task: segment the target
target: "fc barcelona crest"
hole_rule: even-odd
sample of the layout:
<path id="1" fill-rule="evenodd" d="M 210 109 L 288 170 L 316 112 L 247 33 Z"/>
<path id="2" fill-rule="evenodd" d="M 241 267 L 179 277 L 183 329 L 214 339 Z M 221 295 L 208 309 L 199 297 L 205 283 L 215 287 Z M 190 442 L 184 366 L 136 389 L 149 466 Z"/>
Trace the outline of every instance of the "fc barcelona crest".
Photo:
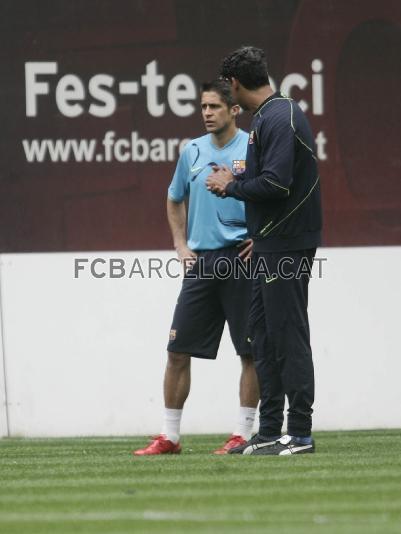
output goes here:
<path id="1" fill-rule="evenodd" d="M 176 329 L 172 329 L 170 330 L 169 339 L 170 341 L 174 341 L 176 339 L 176 335 L 177 331 Z"/>
<path id="2" fill-rule="evenodd" d="M 234 175 L 236 175 L 244 173 L 246 168 L 246 161 L 244 160 L 233 160 L 232 167 L 232 171 Z"/>

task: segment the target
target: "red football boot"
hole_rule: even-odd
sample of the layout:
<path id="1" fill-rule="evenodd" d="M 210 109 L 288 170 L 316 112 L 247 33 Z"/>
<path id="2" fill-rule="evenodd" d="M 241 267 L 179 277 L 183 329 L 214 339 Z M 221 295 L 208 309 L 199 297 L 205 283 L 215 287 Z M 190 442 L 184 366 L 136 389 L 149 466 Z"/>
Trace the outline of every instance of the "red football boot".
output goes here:
<path id="1" fill-rule="evenodd" d="M 176 444 L 166 438 L 166 435 L 160 434 L 152 439 L 151 443 L 144 448 L 133 451 L 132 454 L 138 456 L 150 455 L 171 454 L 177 454 L 181 453 L 181 447 L 179 442 Z"/>
<path id="2" fill-rule="evenodd" d="M 226 441 L 224 445 L 220 448 L 214 451 L 214 454 L 222 455 L 227 454 L 229 450 L 235 447 L 237 447 L 246 443 L 246 441 L 242 436 L 238 435 L 231 435 Z"/>

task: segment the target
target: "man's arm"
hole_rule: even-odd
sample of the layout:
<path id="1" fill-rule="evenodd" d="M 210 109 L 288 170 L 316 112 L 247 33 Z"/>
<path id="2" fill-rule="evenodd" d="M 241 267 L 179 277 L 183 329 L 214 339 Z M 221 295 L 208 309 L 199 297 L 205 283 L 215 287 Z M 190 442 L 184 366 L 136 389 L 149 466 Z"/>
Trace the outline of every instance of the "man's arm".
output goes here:
<path id="1" fill-rule="evenodd" d="M 281 185 L 278 181 L 273 179 L 267 174 L 263 174 L 254 178 L 246 180 L 239 179 L 235 179 L 231 172 L 228 168 L 224 166 L 220 168 L 213 168 L 213 173 L 207 178 L 206 183 L 207 188 L 213 193 L 219 196 L 226 197 L 230 196 L 239 200 L 246 200 L 256 202 L 262 202 L 267 199 L 276 198 L 284 198 L 289 196 L 289 189 Z"/>
<path id="2" fill-rule="evenodd" d="M 263 202 L 269 199 L 279 199 L 289 197 L 292 183 L 295 151 L 295 136 L 291 123 L 286 116 L 283 121 L 281 117 L 272 124 L 264 124 L 259 133 L 260 154 L 259 159 L 260 175 L 242 180 L 235 180 L 229 169 L 217 169 L 213 174 L 209 176 L 206 183 L 209 190 L 220 196 L 229 196 L 241 200 L 256 202 Z"/>
<path id="3" fill-rule="evenodd" d="M 176 202 L 167 197 L 167 216 L 173 239 L 174 247 L 176 249 L 178 257 L 181 261 L 185 261 L 188 267 L 192 265 L 197 256 L 195 252 L 188 248 L 186 236 L 186 208 L 185 201 Z"/>
<path id="4" fill-rule="evenodd" d="M 230 183 L 225 189 L 225 195 L 241 200 L 247 200 L 255 202 L 262 202 L 268 199 L 276 199 L 288 197 L 290 193 L 289 188 L 282 186 L 267 175 L 262 175 L 245 182 L 237 180 Z"/>

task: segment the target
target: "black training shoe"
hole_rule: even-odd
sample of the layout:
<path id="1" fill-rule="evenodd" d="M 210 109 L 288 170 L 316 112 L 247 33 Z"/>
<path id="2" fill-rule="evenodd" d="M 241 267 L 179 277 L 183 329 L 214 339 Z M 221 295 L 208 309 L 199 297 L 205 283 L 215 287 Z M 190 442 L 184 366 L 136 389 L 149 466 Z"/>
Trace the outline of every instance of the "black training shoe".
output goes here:
<path id="1" fill-rule="evenodd" d="M 250 452 L 244 452 L 249 449 L 250 451 L 255 450 L 252 448 L 267 447 L 275 444 L 275 442 L 268 438 L 259 434 L 255 434 L 252 438 L 245 443 L 236 447 L 232 448 L 228 451 L 228 454 L 250 454 Z"/>
<path id="2" fill-rule="evenodd" d="M 303 444 L 297 441 L 289 435 L 284 435 L 271 446 L 262 448 L 257 448 L 247 454 L 256 455 L 291 455 L 296 454 L 315 453 L 315 445 L 313 439 L 311 444 Z"/>

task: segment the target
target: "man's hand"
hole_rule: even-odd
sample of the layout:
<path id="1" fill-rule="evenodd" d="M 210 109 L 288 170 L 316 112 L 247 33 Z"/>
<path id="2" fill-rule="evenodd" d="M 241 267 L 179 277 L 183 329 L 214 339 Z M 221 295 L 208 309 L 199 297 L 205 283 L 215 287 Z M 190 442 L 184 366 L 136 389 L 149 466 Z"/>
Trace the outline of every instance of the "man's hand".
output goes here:
<path id="1" fill-rule="evenodd" d="M 176 248 L 177 255 L 179 259 L 184 266 L 184 271 L 187 272 L 187 270 L 191 269 L 196 262 L 197 260 L 197 254 L 193 251 L 185 244 L 178 246 Z"/>
<path id="2" fill-rule="evenodd" d="M 218 196 L 225 197 L 225 189 L 228 183 L 232 182 L 235 178 L 229 168 L 225 165 L 221 166 L 213 166 L 212 168 L 213 172 L 207 177 L 206 182 L 207 189 Z"/>
<path id="3" fill-rule="evenodd" d="M 253 240 L 251 239 L 245 239 L 240 243 L 236 246 L 241 249 L 239 253 L 239 257 L 244 261 L 246 262 L 247 261 L 251 258 L 253 250 Z"/>

